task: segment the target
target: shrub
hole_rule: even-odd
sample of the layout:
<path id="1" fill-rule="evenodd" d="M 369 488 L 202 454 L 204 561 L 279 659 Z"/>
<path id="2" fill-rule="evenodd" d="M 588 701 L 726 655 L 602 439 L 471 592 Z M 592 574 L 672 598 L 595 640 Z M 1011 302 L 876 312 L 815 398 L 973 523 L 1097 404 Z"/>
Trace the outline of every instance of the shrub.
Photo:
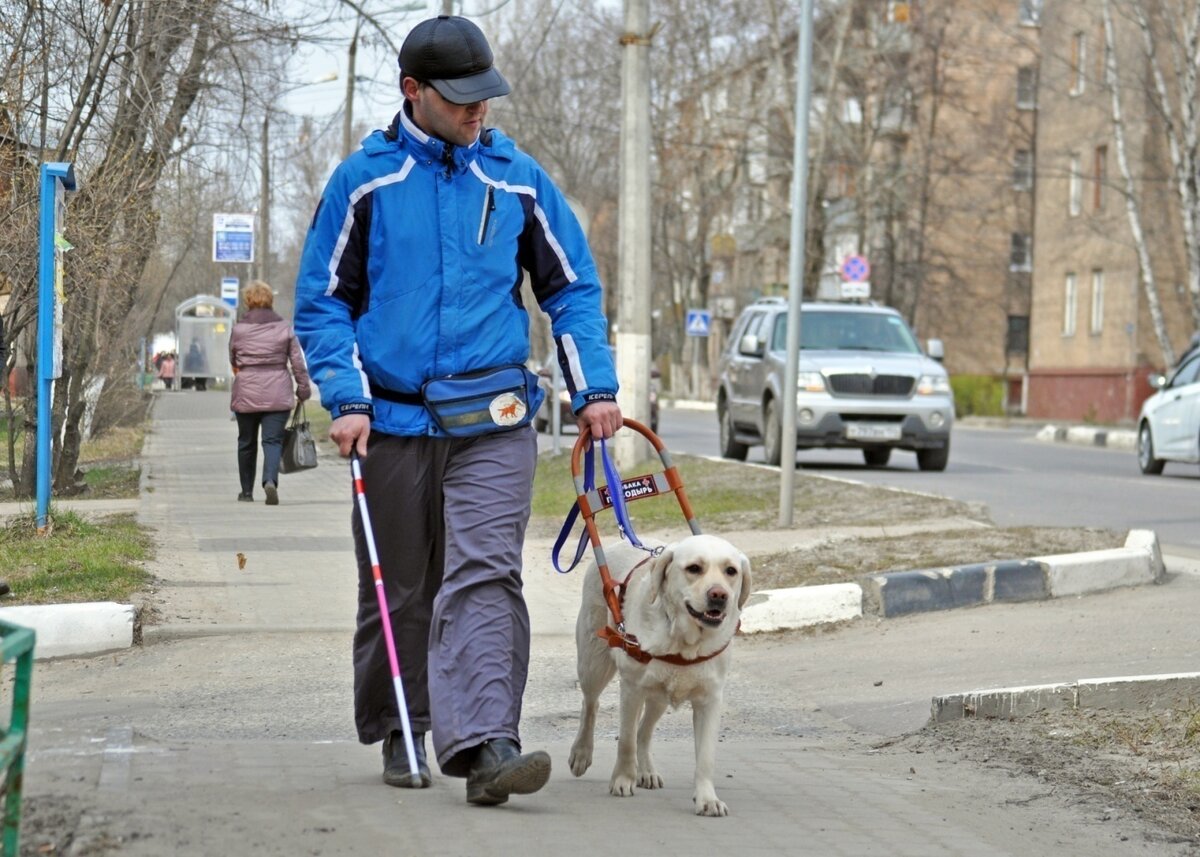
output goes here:
<path id="1" fill-rule="evenodd" d="M 957 375 L 950 378 L 955 398 L 956 417 L 973 416 L 1004 416 L 1003 395 L 1004 391 L 1003 380 L 994 376 L 976 375 Z"/>

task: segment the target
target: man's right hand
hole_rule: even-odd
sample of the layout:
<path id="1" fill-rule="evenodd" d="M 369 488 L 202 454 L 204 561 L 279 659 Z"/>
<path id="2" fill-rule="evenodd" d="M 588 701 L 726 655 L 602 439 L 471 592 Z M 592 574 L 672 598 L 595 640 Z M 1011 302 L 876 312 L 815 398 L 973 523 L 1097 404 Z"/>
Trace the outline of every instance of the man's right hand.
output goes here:
<path id="1" fill-rule="evenodd" d="M 367 453 L 367 440 L 370 433 L 371 419 L 365 415 L 361 414 L 351 414 L 339 417 L 332 422 L 330 430 L 330 438 L 337 446 L 340 455 L 345 458 L 350 457 L 352 447 L 356 449 L 360 458 L 365 457 Z"/>

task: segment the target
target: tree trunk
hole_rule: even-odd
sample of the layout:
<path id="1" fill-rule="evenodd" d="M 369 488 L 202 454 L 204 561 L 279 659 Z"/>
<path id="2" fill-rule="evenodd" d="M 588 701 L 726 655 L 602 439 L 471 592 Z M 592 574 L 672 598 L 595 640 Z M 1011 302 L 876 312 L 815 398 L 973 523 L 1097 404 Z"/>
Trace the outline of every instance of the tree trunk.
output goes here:
<path id="1" fill-rule="evenodd" d="M 1110 0 L 1103 0 L 1103 18 L 1107 52 L 1106 79 L 1111 91 L 1111 111 L 1118 162 L 1125 186 L 1125 201 L 1132 237 L 1139 261 L 1139 271 L 1147 300 L 1147 305 L 1164 363 L 1167 367 L 1175 363 L 1175 355 L 1167 331 L 1154 271 L 1143 229 L 1135 182 L 1130 170 L 1126 148 L 1125 127 L 1122 106 L 1119 75 Z"/>

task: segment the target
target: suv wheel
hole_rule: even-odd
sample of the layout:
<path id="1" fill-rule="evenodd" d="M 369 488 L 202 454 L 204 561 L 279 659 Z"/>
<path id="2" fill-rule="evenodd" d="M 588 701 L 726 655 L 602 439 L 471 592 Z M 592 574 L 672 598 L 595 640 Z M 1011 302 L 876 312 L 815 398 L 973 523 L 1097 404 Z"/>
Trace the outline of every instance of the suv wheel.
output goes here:
<path id="1" fill-rule="evenodd" d="M 1139 431 L 1137 441 L 1137 453 L 1139 466 L 1142 473 L 1148 475 L 1158 475 L 1162 473 L 1165 461 L 1154 457 L 1154 450 L 1150 428 L 1148 423 L 1143 423 Z"/>
<path id="2" fill-rule="evenodd" d="M 765 405 L 763 438 L 764 446 L 764 456 L 766 463 L 771 466 L 777 466 L 781 463 L 782 449 L 780 418 L 777 401 L 771 398 Z"/>
<path id="3" fill-rule="evenodd" d="M 722 406 L 719 411 L 719 440 L 720 454 L 724 458 L 743 461 L 747 458 L 748 446 L 735 440 L 734 428 L 731 415 L 727 407 Z"/>
<path id="4" fill-rule="evenodd" d="M 918 466 L 921 471 L 944 471 L 947 466 L 950 448 L 949 439 L 941 448 L 921 449 L 916 451 Z"/>
<path id="5" fill-rule="evenodd" d="M 865 462 L 869 467 L 882 467 L 887 465 L 892 451 L 890 447 L 875 447 L 863 449 L 863 453 Z"/>

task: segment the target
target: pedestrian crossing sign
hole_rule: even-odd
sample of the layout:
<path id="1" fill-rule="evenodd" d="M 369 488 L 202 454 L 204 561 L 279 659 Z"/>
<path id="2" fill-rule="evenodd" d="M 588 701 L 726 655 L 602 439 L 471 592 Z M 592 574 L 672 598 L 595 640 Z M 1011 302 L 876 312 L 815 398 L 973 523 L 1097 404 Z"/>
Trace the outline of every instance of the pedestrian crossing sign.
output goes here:
<path id="1" fill-rule="evenodd" d="M 711 327 L 711 315 L 710 311 L 702 309 L 687 309 L 685 328 L 687 336 L 693 336 L 706 337 L 710 335 Z"/>

